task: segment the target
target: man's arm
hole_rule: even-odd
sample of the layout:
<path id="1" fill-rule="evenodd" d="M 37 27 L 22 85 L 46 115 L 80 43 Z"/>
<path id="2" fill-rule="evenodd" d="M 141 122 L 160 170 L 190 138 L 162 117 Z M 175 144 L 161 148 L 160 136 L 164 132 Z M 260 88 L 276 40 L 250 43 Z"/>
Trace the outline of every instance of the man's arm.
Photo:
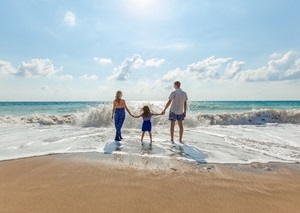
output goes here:
<path id="1" fill-rule="evenodd" d="M 164 115 L 165 113 L 165 112 L 170 105 L 172 101 L 173 100 L 169 100 L 166 105 L 164 109 L 161 114 Z"/>
<path id="2" fill-rule="evenodd" d="M 184 101 L 184 117 L 186 117 L 187 103 L 187 101 Z"/>

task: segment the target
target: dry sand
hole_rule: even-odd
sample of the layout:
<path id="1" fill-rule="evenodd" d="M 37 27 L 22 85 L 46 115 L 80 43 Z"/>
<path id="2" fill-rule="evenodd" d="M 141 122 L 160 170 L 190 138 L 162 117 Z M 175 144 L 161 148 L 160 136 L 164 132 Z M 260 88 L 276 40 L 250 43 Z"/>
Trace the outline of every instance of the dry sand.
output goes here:
<path id="1" fill-rule="evenodd" d="M 226 165 L 222 164 L 204 165 L 189 170 L 171 169 L 167 171 L 141 170 L 104 163 L 100 161 L 84 160 L 75 155 L 53 155 L 0 162 L 0 212 L 83 212 L 223 212 L 271 212 L 299 212 L 300 206 L 300 175 L 299 164 L 276 164 Z"/>

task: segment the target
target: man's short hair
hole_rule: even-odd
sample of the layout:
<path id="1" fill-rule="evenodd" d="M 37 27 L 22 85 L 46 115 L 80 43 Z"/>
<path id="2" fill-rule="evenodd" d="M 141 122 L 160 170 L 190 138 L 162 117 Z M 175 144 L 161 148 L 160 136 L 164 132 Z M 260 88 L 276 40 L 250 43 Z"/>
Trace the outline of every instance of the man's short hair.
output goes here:
<path id="1" fill-rule="evenodd" d="M 175 85 L 179 88 L 180 88 L 181 84 L 179 81 L 175 81 L 174 84 Z"/>

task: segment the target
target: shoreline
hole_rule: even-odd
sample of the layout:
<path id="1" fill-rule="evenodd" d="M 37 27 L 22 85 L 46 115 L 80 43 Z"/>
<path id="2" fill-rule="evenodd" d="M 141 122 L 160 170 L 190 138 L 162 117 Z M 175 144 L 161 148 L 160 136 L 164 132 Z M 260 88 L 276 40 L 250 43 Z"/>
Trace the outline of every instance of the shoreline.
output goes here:
<path id="1" fill-rule="evenodd" d="M 276 165 L 276 167 L 286 167 L 288 166 L 300 171 L 300 162 L 298 161 L 293 162 L 289 161 L 272 161 L 264 162 L 256 161 L 244 163 L 239 163 L 235 162 L 231 163 L 225 162 L 226 163 L 218 162 L 206 162 L 202 163 L 190 158 L 183 158 L 177 159 L 179 158 L 165 157 L 165 158 L 148 155 L 140 155 L 116 152 L 112 153 L 92 152 L 80 152 L 76 153 L 51 153 L 43 155 L 39 155 L 24 157 L 0 160 L 0 164 L 3 162 L 7 162 L 37 158 L 52 157 L 71 158 L 74 160 L 80 160 L 88 161 L 86 160 L 94 161 L 98 161 L 98 163 L 114 165 L 120 163 L 120 160 L 116 160 L 116 156 L 120 157 L 122 156 L 125 160 L 130 161 L 130 159 L 136 159 L 140 158 L 141 159 L 146 158 L 154 160 L 152 161 L 159 160 L 172 162 L 176 161 L 191 167 L 194 169 L 198 166 L 199 167 L 205 167 L 205 165 L 220 165 L 232 167 L 247 167 L 260 168 L 265 167 L 269 165 Z M 152 170 L 148 168 L 142 168 L 138 166 L 131 163 L 125 164 L 129 162 L 122 162 L 119 166 L 121 165 L 125 167 L 138 169 L 143 170 Z M 272 171 L 267 169 L 265 170 Z"/>
<path id="2" fill-rule="evenodd" d="M 99 155 L 99 153 L 83 153 L 79 154 L 56 154 L 4 161 L 0 161 L 0 206 L 3 212 L 121 212 L 232 212 L 298 212 L 300 205 L 298 201 L 300 197 L 300 164 L 294 163 L 283 163 L 273 162 L 265 164 L 258 163 L 244 164 L 202 164 L 183 162 L 173 159 L 165 162 L 167 170 L 154 169 L 146 166 L 143 170 L 140 165 L 134 165 L 130 159 L 123 159 L 116 155 Z M 148 162 L 144 160 L 143 165 L 163 162 Z"/>

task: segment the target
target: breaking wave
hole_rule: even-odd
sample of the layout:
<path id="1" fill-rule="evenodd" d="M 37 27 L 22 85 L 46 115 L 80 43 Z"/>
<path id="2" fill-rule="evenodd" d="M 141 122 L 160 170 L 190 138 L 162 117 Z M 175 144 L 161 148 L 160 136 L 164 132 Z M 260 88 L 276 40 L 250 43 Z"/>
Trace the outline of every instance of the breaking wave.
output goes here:
<path id="1" fill-rule="evenodd" d="M 237 113 L 233 113 L 211 114 L 200 114 L 194 115 L 199 123 L 203 123 L 211 125 L 256 125 L 270 123 L 281 123 L 300 124 L 300 110 L 286 110 L 266 109 L 259 110 L 254 110 L 245 112 Z"/>
<path id="2" fill-rule="evenodd" d="M 189 111 L 185 121 L 185 126 L 190 127 L 195 127 L 203 125 L 257 125 L 271 123 L 281 123 L 300 124 L 300 110 L 289 110 L 267 109 L 260 109 L 237 113 L 221 113 L 219 114 L 201 113 Z M 29 116 L 0 116 L 0 125 L 6 124 L 35 125 L 74 125 L 84 127 L 109 127 L 113 126 L 113 122 L 111 118 L 111 106 L 103 106 L 93 107 L 88 110 L 66 115 L 41 115 L 37 114 Z M 124 125 L 127 128 L 140 128 L 141 124 L 141 119 L 135 119 L 127 114 L 127 115 Z M 153 125 L 167 125 L 169 124 L 167 112 L 166 115 L 153 118 Z M 162 107 L 149 104 L 149 105 L 153 112 L 158 113 L 162 111 Z M 133 114 L 137 115 L 140 114 L 140 106 L 137 105 L 130 108 Z"/>

